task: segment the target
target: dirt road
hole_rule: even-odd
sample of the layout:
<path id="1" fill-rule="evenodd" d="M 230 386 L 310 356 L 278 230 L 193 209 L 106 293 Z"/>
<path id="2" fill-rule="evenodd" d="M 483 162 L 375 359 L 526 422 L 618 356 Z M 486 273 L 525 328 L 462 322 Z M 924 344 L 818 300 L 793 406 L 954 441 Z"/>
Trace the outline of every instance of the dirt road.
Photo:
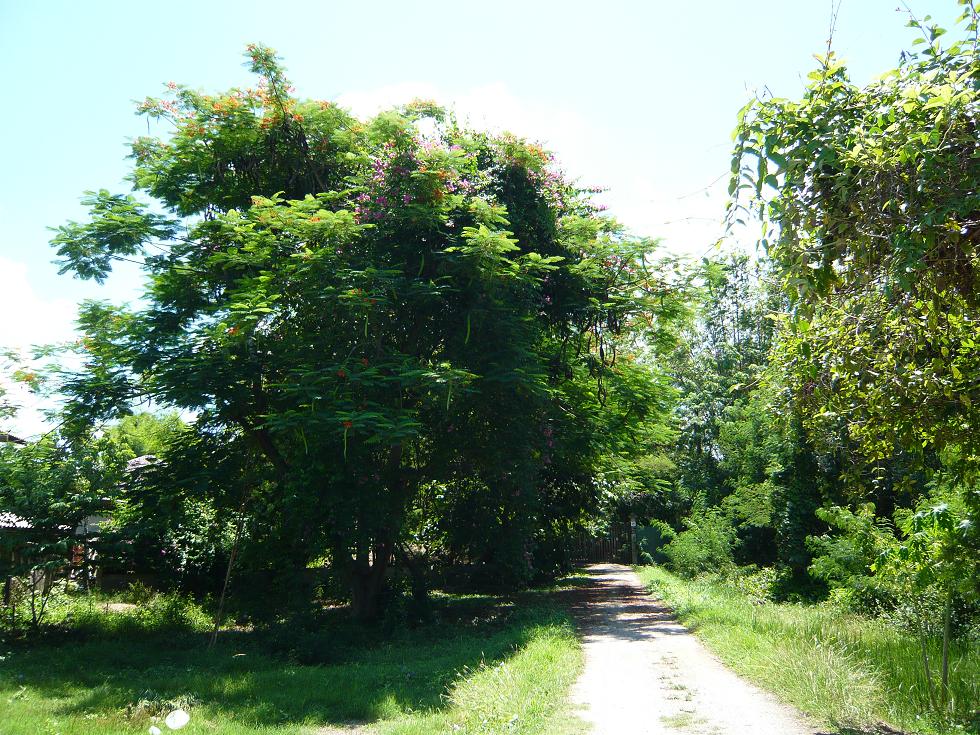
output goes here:
<path id="1" fill-rule="evenodd" d="M 799 714 L 728 670 L 685 628 L 677 622 L 668 609 L 648 594 L 633 571 L 624 565 L 593 565 L 586 570 L 592 582 L 573 595 L 572 609 L 583 635 L 586 660 L 585 669 L 573 691 L 573 701 L 582 708 L 579 716 L 593 725 L 593 735 L 817 735 L 819 729 Z"/>

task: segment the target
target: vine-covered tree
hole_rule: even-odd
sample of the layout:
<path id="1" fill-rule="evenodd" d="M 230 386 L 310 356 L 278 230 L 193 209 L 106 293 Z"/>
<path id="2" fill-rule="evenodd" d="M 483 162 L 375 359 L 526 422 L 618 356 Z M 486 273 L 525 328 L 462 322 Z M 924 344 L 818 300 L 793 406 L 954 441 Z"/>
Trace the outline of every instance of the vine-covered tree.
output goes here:
<path id="1" fill-rule="evenodd" d="M 927 703 L 938 711 L 958 707 L 948 697 L 948 657 L 956 606 L 968 609 L 980 596 L 980 348 L 980 173 L 978 139 L 980 116 L 980 3 L 958 0 L 963 12 L 951 44 L 944 29 L 912 17 L 909 24 L 921 33 L 918 52 L 903 54 L 900 66 L 861 88 L 850 81 L 843 63 L 828 51 L 800 100 L 762 99 L 749 103 L 740 116 L 730 189 L 735 197 L 729 216 L 737 223 L 747 210 L 763 219 L 765 248 L 790 300 L 773 360 L 781 366 L 809 439 L 824 450 L 842 455 L 849 500 L 876 499 L 853 510 L 836 505 L 817 511 L 835 530 L 809 542 L 818 554 L 811 571 L 834 586 L 849 586 L 850 597 L 869 602 L 873 595 L 885 596 L 887 606 L 912 609 L 918 618 L 911 627 L 921 634 Z M 942 661 L 938 694 L 933 689 L 926 638 L 930 619 L 942 619 Z M 893 534 L 888 516 L 894 516 L 899 533 Z M 924 603 L 939 598 L 938 610 Z"/>
<path id="2" fill-rule="evenodd" d="M 765 247 L 792 300 L 781 357 L 787 362 L 808 423 L 815 431 L 842 431 L 873 464 L 901 451 L 954 459 L 947 449 L 956 448 L 955 472 L 975 483 L 980 402 L 980 351 L 977 346 L 980 293 L 980 166 L 976 165 L 980 86 L 977 31 L 978 6 L 973 1 L 959 0 L 964 9 L 960 39 L 943 46 L 944 30 L 913 20 L 910 24 L 921 31 L 921 51 L 903 56 L 902 65 L 863 88 L 850 83 L 843 63 L 832 53 L 824 56 L 801 100 L 762 99 L 742 110 L 731 189 L 737 195 L 731 216 L 737 220 L 744 205 L 761 215 L 766 226 Z"/>

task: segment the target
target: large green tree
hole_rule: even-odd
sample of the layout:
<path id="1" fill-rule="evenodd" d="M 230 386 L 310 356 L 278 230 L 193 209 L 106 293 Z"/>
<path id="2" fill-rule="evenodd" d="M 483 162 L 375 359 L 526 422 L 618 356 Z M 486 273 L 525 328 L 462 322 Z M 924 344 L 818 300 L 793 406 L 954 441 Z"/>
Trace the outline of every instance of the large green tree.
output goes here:
<path id="1" fill-rule="evenodd" d="M 647 415 L 656 390 L 652 370 L 626 385 L 616 361 L 637 348 L 636 329 L 655 332 L 674 295 L 648 264 L 649 242 L 626 237 L 612 221 L 598 216 L 587 194 L 564 180 L 546 152 L 519 139 L 465 130 L 434 105 L 419 102 L 362 123 L 330 102 L 296 99 L 272 51 L 252 46 L 248 53 L 259 87 L 210 96 L 173 84 L 164 99 L 147 99 L 140 111 L 173 126 L 172 134 L 135 140 L 132 182 L 153 204 L 102 190 L 89 196 L 92 220 L 62 226 L 54 240 L 65 272 L 101 281 L 117 259 L 138 260 L 147 274 L 146 297 L 136 309 L 90 302 L 80 312 L 85 368 L 66 381 L 69 427 L 120 415 L 138 398 L 197 413 L 194 429 L 179 442 L 165 480 L 198 488 L 229 511 L 250 516 L 246 529 L 271 564 L 296 570 L 325 553 L 350 583 L 355 613 L 375 616 L 385 572 L 404 534 L 407 514 L 423 488 L 436 481 L 464 494 L 471 479 L 490 489 L 505 518 L 522 520 L 541 497 L 542 480 L 565 438 L 557 430 L 578 410 L 570 383 L 592 383 L 595 401 L 606 405 L 610 391 L 624 387 L 625 426 Z M 645 400 L 643 412 L 632 411 L 630 394 Z"/>

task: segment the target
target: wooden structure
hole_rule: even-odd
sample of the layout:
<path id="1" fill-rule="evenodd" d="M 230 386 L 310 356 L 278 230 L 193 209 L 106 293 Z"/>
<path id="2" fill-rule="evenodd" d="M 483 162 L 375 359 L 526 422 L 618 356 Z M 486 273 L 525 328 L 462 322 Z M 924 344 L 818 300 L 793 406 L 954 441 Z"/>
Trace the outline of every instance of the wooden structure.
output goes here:
<path id="1" fill-rule="evenodd" d="M 595 535 L 585 533 L 569 538 L 566 542 L 566 557 L 570 563 L 577 565 L 589 563 L 618 563 L 629 564 L 632 560 L 631 555 L 632 542 L 630 528 L 625 525 L 614 525 L 608 533 Z"/>

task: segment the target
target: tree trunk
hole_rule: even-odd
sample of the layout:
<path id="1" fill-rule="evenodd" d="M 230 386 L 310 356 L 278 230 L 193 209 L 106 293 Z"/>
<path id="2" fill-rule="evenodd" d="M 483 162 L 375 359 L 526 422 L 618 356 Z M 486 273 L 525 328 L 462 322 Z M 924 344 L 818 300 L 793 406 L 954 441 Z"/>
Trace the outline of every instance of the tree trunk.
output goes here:
<path id="1" fill-rule="evenodd" d="M 933 691 L 931 665 L 930 667 L 928 652 L 928 637 L 921 619 L 919 622 L 919 637 L 921 649 L 921 654 L 925 678 L 926 691 L 929 703 L 935 712 L 938 708 Z"/>
<path id="2" fill-rule="evenodd" d="M 247 491 L 243 496 L 243 498 L 239 512 L 239 519 L 233 544 L 228 561 L 214 621 L 212 634 L 207 649 L 213 648 L 216 642 L 222 620 L 228 588 L 234 564 L 237 555 L 245 521 L 245 507 L 248 496 Z"/>
<path id="3" fill-rule="evenodd" d="M 430 602 L 428 583 L 422 563 L 403 547 L 399 547 L 399 556 L 408 572 L 413 600 L 419 615 L 424 618 L 429 618 Z"/>
<path id="4" fill-rule="evenodd" d="M 949 703 L 949 689 L 948 685 L 949 677 L 949 651 L 952 628 L 952 619 L 953 593 L 952 589 L 948 594 L 944 611 L 944 624 L 942 648 L 940 698 L 943 709 L 947 707 Z"/>
<path id="5" fill-rule="evenodd" d="M 382 609 L 382 596 L 386 573 L 388 568 L 390 552 L 384 547 L 375 547 L 372 560 L 355 563 L 352 567 L 350 575 L 351 601 L 351 611 L 354 619 L 364 622 L 375 620 L 380 616 Z"/>

